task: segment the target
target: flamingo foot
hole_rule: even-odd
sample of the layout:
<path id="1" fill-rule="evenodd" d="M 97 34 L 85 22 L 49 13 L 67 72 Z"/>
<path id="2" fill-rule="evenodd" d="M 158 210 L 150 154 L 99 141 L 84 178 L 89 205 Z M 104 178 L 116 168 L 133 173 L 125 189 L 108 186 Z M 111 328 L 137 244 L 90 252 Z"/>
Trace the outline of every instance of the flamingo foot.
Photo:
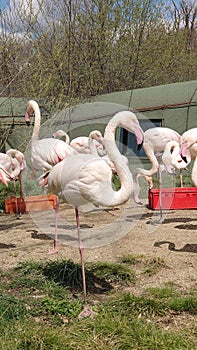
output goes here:
<path id="1" fill-rule="evenodd" d="M 106 212 L 113 216 L 118 216 L 118 213 L 115 213 L 115 210 L 117 210 L 118 212 L 119 208 L 108 208 L 110 209 L 106 209 Z"/>
<path id="2" fill-rule="evenodd" d="M 141 199 L 135 198 L 134 199 L 135 203 L 140 206 L 141 206 L 145 205 L 139 200 Z"/>
<path id="3" fill-rule="evenodd" d="M 145 178 L 149 185 L 149 189 L 152 189 L 153 187 L 153 182 L 152 177 L 146 176 L 145 177 Z"/>
<path id="4" fill-rule="evenodd" d="M 58 253 L 58 248 L 57 241 L 54 241 L 54 248 L 51 250 L 49 250 L 48 254 L 54 254 Z"/>
<path id="5" fill-rule="evenodd" d="M 97 314 L 94 312 L 86 305 L 83 310 L 79 315 L 79 317 L 78 315 L 79 319 L 86 317 L 94 318 L 93 317 Z"/>

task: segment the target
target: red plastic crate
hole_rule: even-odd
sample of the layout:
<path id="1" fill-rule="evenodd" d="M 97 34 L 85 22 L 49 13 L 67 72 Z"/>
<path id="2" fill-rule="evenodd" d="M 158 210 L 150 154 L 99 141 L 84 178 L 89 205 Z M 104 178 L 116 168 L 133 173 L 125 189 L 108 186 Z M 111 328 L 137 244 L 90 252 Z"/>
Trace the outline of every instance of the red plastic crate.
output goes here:
<path id="1" fill-rule="evenodd" d="M 11 196 L 6 200 L 5 201 L 5 212 L 8 213 L 16 213 L 16 201 L 17 199 L 18 211 L 21 213 L 35 211 L 47 210 L 48 209 L 55 208 L 56 202 L 56 195 L 49 194 L 51 195 L 28 196 L 27 195 L 24 199 L 16 198 L 15 196 Z"/>
<path id="2" fill-rule="evenodd" d="M 163 188 L 162 191 L 162 208 L 165 209 L 197 209 L 197 187 L 186 187 L 184 188 Z M 150 189 L 148 195 L 149 205 L 148 203 L 149 208 L 156 210 L 159 209 L 159 189 Z"/>

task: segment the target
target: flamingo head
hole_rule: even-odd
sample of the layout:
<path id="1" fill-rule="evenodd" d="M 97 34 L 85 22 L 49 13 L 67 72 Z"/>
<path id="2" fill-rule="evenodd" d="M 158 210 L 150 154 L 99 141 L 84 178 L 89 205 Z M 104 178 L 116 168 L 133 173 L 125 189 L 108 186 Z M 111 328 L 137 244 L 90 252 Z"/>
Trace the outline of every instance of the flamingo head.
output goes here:
<path id="1" fill-rule="evenodd" d="M 52 134 L 52 136 L 53 138 L 57 138 L 65 136 L 65 132 L 62 130 L 58 130 Z"/>
<path id="2" fill-rule="evenodd" d="M 185 162 L 180 153 L 179 143 L 175 141 L 169 141 L 166 146 L 165 150 L 162 156 L 162 160 L 166 170 L 169 174 L 173 174 L 174 170 L 175 169 L 179 169 L 186 168 L 187 164 L 188 166 L 187 162 Z"/>
<path id="3" fill-rule="evenodd" d="M 188 163 L 192 160 L 191 159 L 190 152 L 188 150 L 189 146 L 188 148 L 188 143 L 186 142 L 184 142 L 181 147 L 181 149 L 180 153 L 181 157 L 183 160 L 184 161 Z"/>

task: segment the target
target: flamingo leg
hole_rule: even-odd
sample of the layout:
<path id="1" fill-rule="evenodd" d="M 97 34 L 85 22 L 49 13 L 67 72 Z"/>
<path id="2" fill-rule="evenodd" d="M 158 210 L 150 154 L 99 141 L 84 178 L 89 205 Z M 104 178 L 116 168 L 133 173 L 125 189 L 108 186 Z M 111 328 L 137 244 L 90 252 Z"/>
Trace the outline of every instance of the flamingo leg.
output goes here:
<path id="1" fill-rule="evenodd" d="M 15 197 L 16 211 L 16 218 L 19 219 L 20 213 L 19 212 L 18 203 L 16 189 L 16 181 L 14 181 L 14 187 Z"/>
<path id="2" fill-rule="evenodd" d="M 163 223 L 163 218 L 162 203 L 162 173 L 161 169 L 160 158 L 159 159 L 159 163 L 158 161 L 159 167 L 158 166 L 159 176 L 159 202 L 160 216 L 159 223 Z"/>
<path id="3" fill-rule="evenodd" d="M 24 193 L 24 191 L 22 179 L 22 174 L 21 172 L 18 176 L 19 185 L 20 189 L 20 202 L 19 213 L 21 214 L 23 211 L 22 203 L 24 202 L 24 196 L 25 198 Z"/>
<path id="4" fill-rule="evenodd" d="M 180 185 L 183 189 L 183 182 L 182 169 L 180 169 Z"/>
<path id="5" fill-rule="evenodd" d="M 87 304 L 87 298 L 86 279 L 85 273 L 84 254 L 84 249 L 81 238 L 80 230 L 79 215 L 78 208 L 75 208 L 75 210 L 77 229 L 78 238 L 80 257 L 81 258 L 82 274 L 83 289 L 84 297 L 84 306 L 83 311 L 79 314 L 79 318 L 86 317 L 93 317 L 95 313 L 91 310 L 89 308 Z"/>
<path id="6" fill-rule="evenodd" d="M 58 241 L 57 237 L 58 225 L 59 207 L 59 199 L 57 195 L 56 198 L 55 213 L 55 232 L 54 247 L 53 249 L 49 251 L 49 254 L 54 254 L 58 252 Z"/>

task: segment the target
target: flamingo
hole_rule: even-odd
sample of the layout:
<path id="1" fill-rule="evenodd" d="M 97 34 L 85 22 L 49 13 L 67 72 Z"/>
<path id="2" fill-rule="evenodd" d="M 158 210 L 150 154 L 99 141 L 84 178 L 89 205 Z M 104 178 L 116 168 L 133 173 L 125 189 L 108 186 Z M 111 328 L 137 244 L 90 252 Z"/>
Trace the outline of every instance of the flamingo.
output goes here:
<path id="1" fill-rule="evenodd" d="M 68 134 L 64 131 L 60 129 L 58 130 L 57 131 L 53 133 L 52 137 L 55 138 L 62 138 L 64 142 L 67 142 L 65 143 L 70 144 L 70 138 Z"/>
<path id="2" fill-rule="evenodd" d="M 56 164 L 65 158 L 76 152 L 72 148 L 62 140 L 57 140 L 53 138 L 49 138 L 39 139 L 39 135 L 41 120 L 41 115 L 39 106 L 37 102 L 33 100 L 29 100 L 27 104 L 27 108 L 25 116 L 26 125 L 30 125 L 30 116 L 34 111 L 35 118 L 33 131 L 31 141 L 31 156 L 33 167 L 34 169 L 47 171 L 51 169 Z"/>
<path id="3" fill-rule="evenodd" d="M 182 169 L 187 167 L 188 163 L 184 161 L 184 160 L 180 153 L 180 146 L 178 142 L 176 141 L 169 141 L 166 145 L 164 152 L 162 156 L 162 161 L 167 172 L 168 173 L 172 175 L 174 174 L 174 169 Z"/>
<path id="4" fill-rule="evenodd" d="M 163 153 L 168 142 L 173 140 L 179 142 L 180 136 L 175 130 L 168 128 L 158 127 L 148 129 L 144 133 L 144 140 L 143 144 L 144 150 L 152 165 L 151 169 L 149 170 L 138 168 L 133 172 L 134 182 L 134 199 L 137 204 L 142 204 L 139 198 L 139 194 L 140 190 L 138 180 L 139 177 L 142 176 L 146 178 L 150 184 L 150 188 L 152 188 L 152 181 L 151 177 L 158 171 L 159 167 L 159 163 L 157 158 Z"/>
<path id="5" fill-rule="evenodd" d="M 14 186 L 15 184 L 15 180 L 19 180 L 20 194 L 20 199 L 24 198 L 24 195 L 22 181 L 22 171 L 25 169 L 26 165 L 24 157 L 24 154 L 18 150 L 14 149 L 10 149 L 5 153 L 0 153 L 0 181 L 6 185 L 7 187 L 9 181 L 14 181 Z M 16 199 L 16 205 L 17 219 L 18 217 L 18 208 L 17 197 Z M 16 192 L 16 187 L 15 190 Z"/>
<path id="6" fill-rule="evenodd" d="M 15 149 L 10 149 L 5 153 L 0 153 L 0 178 L 1 182 L 8 186 L 8 182 L 17 179 L 21 171 L 25 169 L 25 165 L 24 154 L 21 152 Z"/>
<path id="7" fill-rule="evenodd" d="M 101 141 L 102 137 L 102 134 L 97 130 L 92 131 L 89 136 L 80 136 L 75 138 L 70 141 L 69 135 L 64 131 L 60 129 L 53 133 L 53 137 L 56 138 L 64 137 L 65 141 L 70 144 L 71 147 L 78 153 L 84 153 L 88 154 L 91 153 L 89 142 L 89 139 L 90 137 L 95 140 L 93 142 L 96 148 L 99 155 L 103 156 L 105 153 L 105 151 Z"/>
<path id="8" fill-rule="evenodd" d="M 89 137 L 83 136 L 81 136 L 71 140 L 70 145 L 72 147 L 79 153 L 81 153 L 90 154 L 91 152 L 89 145 Z M 105 150 L 102 144 L 101 139 L 102 135 L 101 134 L 98 130 L 94 130 L 96 131 L 93 131 L 92 135 L 94 139 L 93 144 L 94 142 L 97 151 L 100 156 L 102 156 L 106 154 Z M 90 136 L 91 138 L 91 135 Z"/>
<path id="9" fill-rule="evenodd" d="M 180 142 L 181 146 L 181 154 L 188 164 L 192 161 L 190 160 L 194 160 L 191 177 L 193 182 L 194 182 L 195 186 L 197 186 L 197 128 L 193 128 L 188 130 L 182 134 Z"/>
<path id="10" fill-rule="evenodd" d="M 173 141 L 180 142 L 180 137 L 179 133 L 172 129 L 163 127 L 156 127 L 148 129 L 144 133 L 144 142 L 143 144 L 144 150 L 152 165 L 151 169 L 147 170 L 142 168 L 138 168 L 133 172 L 134 186 L 134 199 L 137 204 L 142 205 L 142 203 L 139 198 L 139 194 L 140 190 L 138 179 L 141 176 L 145 177 L 149 184 L 150 190 L 153 186 L 152 180 L 152 176 L 159 170 L 159 185 L 160 197 L 159 195 L 160 201 L 160 218 L 159 222 L 161 223 L 163 222 L 162 213 L 161 192 L 162 180 L 161 169 L 160 164 L 158 160 L 164 152 L 166 145 L 169 141 Z M 182 184 L 182 179 L 181 182 Z"/>
<path id="11" fill-rule="evenodd" d="M 123 111 L 114 115 L 105 128 L 104 140 L 106 152 L 110 159 L 115 165 L 117 173 L 120 177 L 121 187 L 118 191 L 114 191 L 111 183 L 112 171 L 106 161 L 96 155 L 88 154 L 83 154 L 73 155 L 64 160 L 53 167 L 48 176 L 48 189 L 53 193 L 60 195 L 66 203 L 70 204 L 75 208 L 75 212 L 77 229 L 80 255 L 81 259 L 84 300 L 84 309 L 78 317 L 93 316 L 93 312 L 89 308 L 87 304 L 85 271 L 83 249 L 80 233 L 80 228 L 78 207 L 82 205 L 90 202 L 97 205 L 112 207 L 122 204 L 128 200 L 133 190 L 133 182 L 132 175 L 128 167 L 125 163 L 115 143 L 115 132 L 117 127 L 120 126 L 135 134 L 138 144 L 141 144 L 143 140 L 143 132 L 135 115 L 129 111 Z"/>
<path id="12" fill-rule="evenodd" d="M 83 153 L 88 154 L 90 153 L 95 155 L 102 156 L 104 160 L 108 163 L 111 168 L 113 173 L 117 173 L 114 166 L 107 155 L 102 155 L 105 154 L 104 148 L 103 137 L 100 131 L 96 130 L 93 130 L 89 135 L 88 137 L 84 136 L 78 137 L 72 140 L 70 145 L 74 148 L 75 148 L 78 153 Z M 70 139 L 68 134 L 64 131 L 60 129 L 53 133 L 52 137 L 57 138 L 64 138 L 64 141 L 69 144 L 70 143 Z M 127 157 L 123 156 L 125 160 L 126 164 L 128 164 L 128 160 Z"/>
<path id="13" fill-rule="evenodd" d="M 57 140 L 54 138 L 49 138 L 39 139 L 39 135 L 41 120 L 41 115 L 39 106 L 37 102 L 33 100 L 29 100 L 27 104 L 27 108 L 25 116 L 26 125 L 30 125 L 30 116 L 34 111 L 35 118 L 33 131 L 31 141 L 31 157 L 32 163 L 34 170 L 42 170 L 46 172 L 50 171 L 54 165 L 71 155 L 76 153 L 73 148 L 68 145 L 68 144 L 61 140 Z M 54 243 L 54 249 L 48 252 L 51 254 L 58 252 L 57 243 L 57 227 L 58 205 L 58 196 L 56 199 L 56 205 L 55 209 L 56 215 L 55 238 Z"/>

